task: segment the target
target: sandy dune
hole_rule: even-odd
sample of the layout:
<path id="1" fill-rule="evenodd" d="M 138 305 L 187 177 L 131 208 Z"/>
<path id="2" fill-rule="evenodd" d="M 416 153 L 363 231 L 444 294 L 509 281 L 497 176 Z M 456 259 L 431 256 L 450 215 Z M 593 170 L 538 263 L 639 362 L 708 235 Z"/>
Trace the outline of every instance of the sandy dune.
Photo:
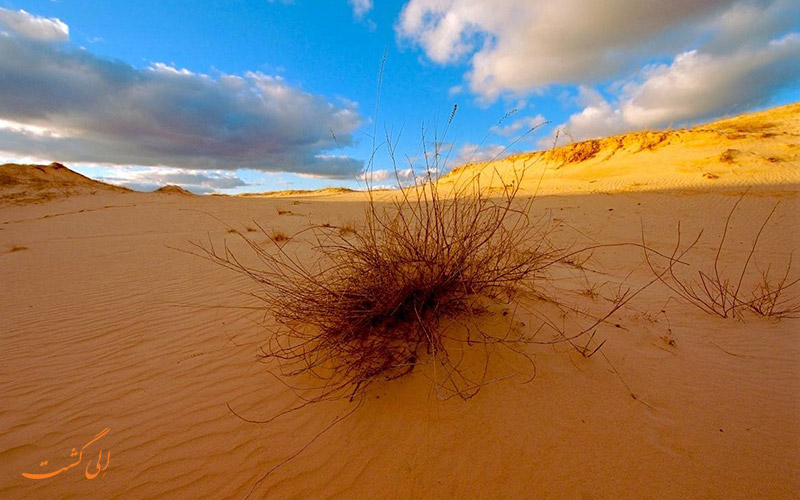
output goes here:
<path id="1" fill-rule="evenodd" d="M 91 184 L 53 191 L 4 166 L 0 220 L 0 449 L 0 498 L 244 498 L 253 487 L 253 498 L 792 498 L 800 495 L 800 319 L 772 320 L 745 314 L 742 320 L 716 318 L 670 296 L 669 289 L 656 283 L 599 328 L 603 355 L 585 359 L 567 345 L 531 346 L 537 377 L 527 384 L 531 369 L 496 360 L 495 372 L 516 377 L 486 386 L 473 400 L 438 400 L 423 369 L 397 380 L 372 385 L 361 408 L 334 426 L 330 425 L 355 407 L 348 400 L 312 405 L 267 424 L 249 424 L 232 415 L 226 404 L 250 419 L 265 419 L 298 403 L 295 394 L 255 359 L 266 335 L 257 301 L 247 295 L 254 286 L 249 280 L 185 252 L 193 241 L 227 242 L 243 256 L 246 248 L 229 227 L 266 242 L 256 225 L 292 234 L 309 224 L 360 220 L 365 201 L 362 193 L 272 197 L 183 196 L 127 192 Z M 678 220 L 687 236 L 706 230 L 691 258 L 702 266 L 711 263 L 727 214 L 746 185 L 752 187 L 734 217 L 722 266 L 735 271 L 748 256 L 750 241 L 777 200 L 781 203 L 761 237 L 756 267 L 781 266 L 800 245 L 800 129 L 797 105 L 688 130 L 628 135 L 499 162 L 501 174 L 530 162 L 525 189 L 539 189 L 534 210 L 551 218 L 557 240 L 582 244 L 640 241 L 642 226 L 650 245 L 668 252 L 674 246 Z M 563 297 L 577 307 L 602 312 L 623 281 L 634 288 L 652 279 L 639 248 L 617 247 L 595 252 L 590 270 L 563 281 Z M 71 449 L 80 450 L 106 427 L 111 431 L 87 447 L 79 464 L 49 479 L 28 479 L 21 474 L 51 472 L 76 462 Z M 443 180 L 454 183 L 460 174 L 491 170 L 485 165 L 471 165 Z M 536 318 L 517 316 L 518 327 L 535 328 Z M 307 243 L 290 241 L 287 249 L 308 254 Z M 300 454 L 258 483 L 265 473 L 301 450 Z M 99 458 L 109 466 L 90 481 Z M 37 172 L 56 183 L 60 170 Z M 549 308 L 530 299 L 531 308 Z"/>
<path id="2" fill-rule="evenodd" d="M 455 169 L 443 182 L 457 184 L 480 173 L 484 185 L 500 185 L 500 178 L 509 183 L 514 177 L 512 172 L 526 170 L 525 188 L 543 194 L 648 191 L 670 189 L 712 189 L 726 187 L 744 188 L 750 186 L 800 184 L 800 170 L 796 167 L 800 159 L 800 102 L 785 106 L 687 129 L 632 133 L 603 139 L 580 142 L 548 151 L 517 155 L 487 165 L 478 163 Z"/>
<path id="3" fill-rule="evenodd" d="M 105 192 L 131 192 L 128 189 L 95 181 L 73 171 L 58 163 L 53 163 L 49 165 L 28 165 L 6 164 L 0 165 L 0 205 L 27 204 L 33 202 L 42 202 L 53 199 L 81 195 L 92 195 Z"/>

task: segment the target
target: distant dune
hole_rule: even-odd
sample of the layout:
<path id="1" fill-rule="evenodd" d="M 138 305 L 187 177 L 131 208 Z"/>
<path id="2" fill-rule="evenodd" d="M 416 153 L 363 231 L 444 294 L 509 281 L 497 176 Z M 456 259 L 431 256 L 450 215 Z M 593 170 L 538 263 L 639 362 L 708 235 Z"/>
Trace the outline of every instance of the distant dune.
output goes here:
<path id="1" fill-rule="evenodd" d="M 17 164 L 0 164 L 0 204 L 15 204 L 38 203 L 52 199 L 105 192 L 120 192 L 139 193 L 131 189 L 94 180 L 84 176 L 59 163 L 54 163 L 47 165 Z M 235 195 L 241 197 L 256 197 L 329 196 L 356 192 L 355 190 L 343 187 L 331 187 L 313 190 L 286 190 Z M 191 196 L 195 194 L 178 185 L 164 185 L 151 193 Z M 229 196 L 214 193 L 215 196 Z"/>
<path id="2" fill-rule="evenodd" d="M 343 187 L 332 187 L 313 190 L 286 190 L 257 193 L 243 193 L 236 196 L 245 197 L 280 197 L 303 196 L 320 196 L 342 194 L 356 192 L 355 190 Z"/>
<path id="3" fill-rule="evenodd" d="M 524 171 L 523 188 L 541 194 L 634 191 L 686 188 L 717 188 L 723 186 L 744 186 L 800 183 L 800 102 L 785 106 L 702 125 L 688 129 L 636 132 L 600 139 L 578 142 L 550 150 L 516 155 L 490 163 L 476 163 L 456 168 L 440 181 L 445 185 L 460 184 L 480 175 L 483 185 L 490 184 L 498 188 L 513 181 L 515 175 Z"/>
<path id="4" fill-rule="evenodd" d="M 174 194 L 188 196 L 194 196 L 194 194 L 187 190 L 179 186 L 175 185 L 166 185 L 155 190 L 154 193 L 167 194 Z"/>
<path id="5" fill-rule="evenodd" d="M 60 163 L 52 163 L 48 165 L 32 165 L 6 164 L 0 165 L 0 204 L 16 204 L 34 202 L 40 202 L 55 198 L 89 194 L 95 194 L 101 192 L 131 192 L 130 189 L 93 180 L 69 169 Z"/>

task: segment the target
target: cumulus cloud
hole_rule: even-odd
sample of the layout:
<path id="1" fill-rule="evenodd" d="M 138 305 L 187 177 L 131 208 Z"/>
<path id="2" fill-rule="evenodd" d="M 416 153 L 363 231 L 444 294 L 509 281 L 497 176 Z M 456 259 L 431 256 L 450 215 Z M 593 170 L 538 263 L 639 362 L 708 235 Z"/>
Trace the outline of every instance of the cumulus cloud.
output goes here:
<path id="1" fill-rule="evenodd" d="M 282 77 L 255 72 L 238 75 L 205 75 L 161 63 L 142 69 L 120 61 L 97 56 L 85 50 L 58 43 L 43 43 L 16 33 L 0 37 L 0 117 L 7 125 L 0 128 L 0 150 L 21 154 L 55 157 L 60 161 L 231 170 L 240 168 L 312 174 L 332 178 L 353 179 L 361 172 L 363 162 L 351 158 L 330 155 L 329 151 L 352 144 L 352 134 L 363 122 L 356 104 L 343 100 L 334 102 L 291 86 Z"/>
<path id="2" fill-rule="evenodd" d="M 714 44 L 720 52 L 742 44 L 742 38 L 771 37 L 784 28 L 797 10 L 796 0 L 615 0 L 499 0 L 491 2 L 480 0 L 410 0 L 403 9 L 397 27 L 398 36 L 420 47 L 431 60 L 443 64 L 456 62 L 468 57 L 471 67 L 467 77 L 472 91 L 490 101 L 505 92 L 523 93 L 552 84 L 586 84 L 605 80 L 640 66 L 655 56 L 673 56 L 705 42 Z"/>
<path id="3" fill-rule="evenodd" d="M 509 154 L 508 147 L 496 144 L 488 145 L 482 145 L 467 143 L 460 147 L 456 156 L 448 162 L 450 167 L 456 167 L 471 163 L 497 160 Z"/>
<path id="4" fill-rule="evenodd" d="M 795 83 L 800 77 L 800 34 L 791 34 L 757 49 L 743 49 L 732 54 L 714 55 L 692 50 L 678 55 L 670 65 L 660 65 L 645 69 L 643 82 L 628 89 L 622 107 L 624 121 L 635 127 L 649 127 L 737 112 L 766 103 L 769 97 L 777 90 Z"/>
<path id="5" fill-rule="evenodd" d="M 501 125 L 493 128 L 492 131 L 496 134 L 511 138 L 515 138 L 527 133 L 533 129 L 540 126 L 546 122 L 544 115 L 539 114 L 531 117 L 523 117 L 515 120 L 508 125 Z"/>
<path id="6" fill-rule="evenodd" d="M 358 19 L 363 19 L 365 15 L 371 11 L 373 7 L 373 0 L 347 0 L 353 10 L 354 16 Z"/>
<path id="7" fill-rule="evenodd" d="M 643 69 L 639 77 L 623 84 L 616 102 L 610 103 L 594 90 L 582 87 L 580 99 L 585 107 L 573 115 L 561 127 L 572 139 L 577 140 L 609 135 L 630 130 L 670 126 L 744 111 L 768 103 L 771 96 L 781 89 L 797 83 L 800 79 L 800 34 L 789 34 L 758 48 L 745 47 L 729 54 L 714 54 L 694 50 L 678 54 L 670 64 L 653 65 Z"/>
<path id="8" fill-rule="evenodd" d="M 69 39 L 69 30 L 67 25 L 57 18 L 46 18 L 33 15 L 23 10 L 16 11 L 0 8 L 0 32 L 32 40 L 41 41 L 65 41 Z"/>
<path id="9" fill-rule="evenodd" d="M 796 28 L 800 17 L 800 3 L 795 0 L 751 0 L 738 2 L 701 28 L 702 32 L 710 34 L 708 39 L 704 41 L 702 48 L 707 53 L 730 53 L 743 48 L 758 48 L 774 39 L 777 34 L 784 33 Z"/>
<path id="10" fill-rule="evenodd" d="M 411 167 L 406 169 L 398 169 L 397 171 L 385 169 L 364 172 L 362 179 L 365 182 L 372 185 L 376 183 L 385 183 L 390 182 L 395 184 L 399 181 L 402 185 L 410 184 L 414 182 L 416 176 L 414 171 Z M 391 186 L 396 188 L 398 186 L 391 184 L 383 184 L 382 187 Z"/>
<path id="11" fill-rule="evenodd" d="M 138 167 L 126 166 L 114 168 L 112 174 L 94 176 L 99 180 L 141 191 L 151 191 L 166 185 L 177 185 L 197 194 L 205 194 L 248 185 L 234 173 L 225 171 L 211 171 L 173 168 L 165 167 Z"/>

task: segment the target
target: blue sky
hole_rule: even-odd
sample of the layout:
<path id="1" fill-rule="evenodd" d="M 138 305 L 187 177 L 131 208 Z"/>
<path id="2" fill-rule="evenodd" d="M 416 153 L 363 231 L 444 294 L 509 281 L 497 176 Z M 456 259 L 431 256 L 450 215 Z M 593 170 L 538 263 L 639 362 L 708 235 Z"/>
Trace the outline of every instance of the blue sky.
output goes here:
<path id="1" fill-rule="evenodd" d="M 459 107 L 442 143 L 447 170 L 461 162 L 547 147 L 558 129 L 561 142 L 610 135 L 636 129 L 674 127 L 800 99 L 800 8 L 795 0 L 536 0 L 414 0 L 374 2 L 367 0 L 230 0 L 226 1 L 0 0 L 0 161 L 60 161 L 89 176 L 142 189 L 174 182 L 197 192 L 234 192 L 311 188 L 339 185 L 356 187 L 373 150 L 373 130 L 378 130 L 372 175 L 376 184 L 391 183 L 392 164 L 383 145 L 386 130 L 396 142 L 399 169 L 422 169 L 422 137 L 431 151 L 437 134 L 442 134 L 454 105 Z M 386 54 L 377 118 L 378 72 Z"/>

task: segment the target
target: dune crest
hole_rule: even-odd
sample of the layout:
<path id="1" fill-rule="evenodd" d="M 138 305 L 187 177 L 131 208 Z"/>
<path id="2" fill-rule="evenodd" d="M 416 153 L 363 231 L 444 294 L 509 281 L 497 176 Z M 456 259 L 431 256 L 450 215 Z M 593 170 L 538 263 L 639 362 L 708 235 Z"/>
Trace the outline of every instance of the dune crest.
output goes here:
<path id="1" fill-rule="evenodd" d="M 46 201 L 51 199 L 106 192 L 114 192 L 118 193 L 133 192 L 130 189 L 105 183 L 91 179 L 72 170 L 60 163 L 55 162 L 48 165 L 16 164 L 0 164 L 0 204 L 21 204 Z"/>
<path id="2" fill-rule="evenodd" d="M 800 102 L 789 105 L 718 121 L 686 129 L 634 132 L 601 139 L 586 140 L 544 151 L 519 154 L 489 163 L 474 163 L 456 168 L 440 180 L 444 185 L 464 182 L 479 175 L 482 182 L 498 188 L 514 179 L 516 173 L 527 170 L 522 188 L 543 194 L 562 193 L 616 192 L 689 188 L 706 189 L 727 186 L 746 186 L 800 184 Z"/>
<path id="3" fill-rule="evenodd" d="M 193 196 L 195 194 L 179 186 L 175 185 L 165 185 L 153 191 L 154 193 L 167 194 L 173 194 L 187 196 Z"/>
<path id="4" fill-rule="evenodd" d="M 303 196 L 320 196 L 344 194 L 356 192 L 355 190 L 343 187 L 329 187 L 331 188 L 314 189 L 316 190 L 308 189 L 309 190 L 302 189 L 260 192 L 262 193 L 243 193 L 236 196 L 243 197 L 280 197 Z"/>

